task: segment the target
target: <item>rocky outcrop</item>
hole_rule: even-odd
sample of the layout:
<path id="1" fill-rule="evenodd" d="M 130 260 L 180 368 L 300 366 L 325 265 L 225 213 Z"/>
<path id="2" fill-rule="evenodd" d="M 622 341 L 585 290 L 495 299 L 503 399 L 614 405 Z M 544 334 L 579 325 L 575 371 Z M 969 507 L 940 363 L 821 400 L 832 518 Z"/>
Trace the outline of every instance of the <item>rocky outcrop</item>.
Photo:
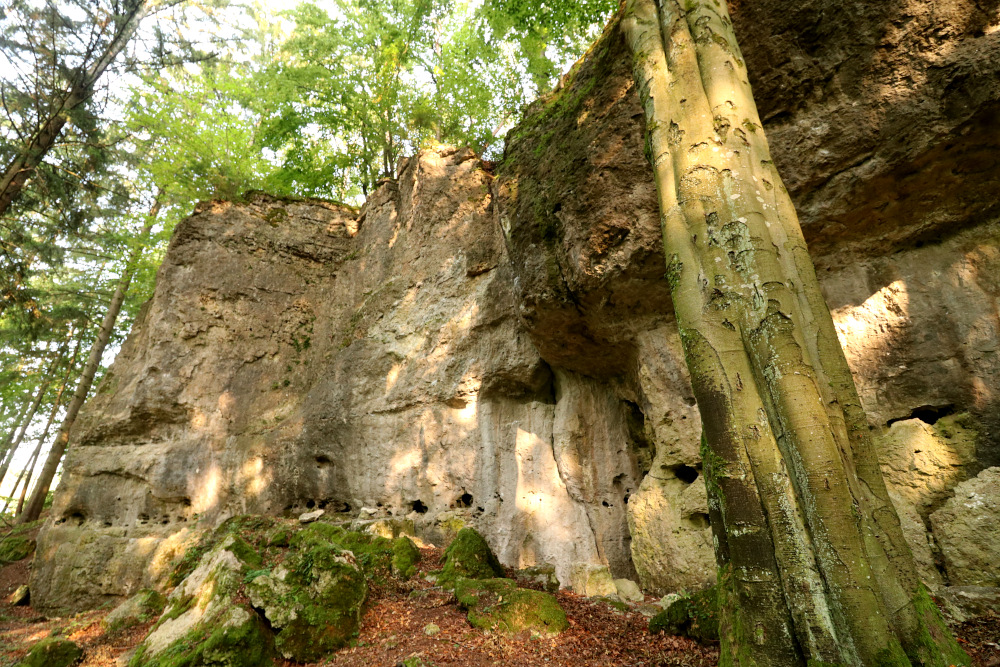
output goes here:
<path id="1" fill-rule="evenodd" d="M 163 582 L 170 562 L 201 531 L 240 513 L 298 515 L 307 510 L 412 522 L 418 538 L 440 542 L 467 526 L 478 528 L 504 566 L 554 565 L 557 580 L 579 589 L 633 578 L 653 592 L 700 588 L 715 578 L 699 455 L 700 425 L 671 313 L 652 178 L 643 154 L 643 128 L 624 45 L 614 23 L 555 93 L 535 105 L 511 135 L 496 174 L 468 150 L 432 149 L 406 161 L 359 211 L 328 203 L 252 196 L 244 204 L 207 203 L 178 227 L 158 276 L 156 292 L 77 426 L 50 522 L 39 536 L 31 585 L 33 601 L 43 608 L 83 607 Z M 937 546 L 921 528 L 963 479 L 1000 460 L 1000 242 L 993 119 L 1000 107 L 1000 77 L 979 75 L 998 69 L 997 2 L 865 3 L 858 0 L 767 0 L 731 4 L 774 153 L 798 207 L 823 286 L 874 428 L 886 432 L 886 469 L 928 573 L 936 571 Z"/>
<path id="2" fill-rule="evenodd" d="M 945 570 L 951 583 L 955 585 L 970 586 L 1000 587 L 1000 467 L 993 467 L 982 472 L 975 478 L 962 483 L 955 488 L 953 497 L 946 502 L 942 508 L 931 515 L 930 520 L 943 556 Z"/>

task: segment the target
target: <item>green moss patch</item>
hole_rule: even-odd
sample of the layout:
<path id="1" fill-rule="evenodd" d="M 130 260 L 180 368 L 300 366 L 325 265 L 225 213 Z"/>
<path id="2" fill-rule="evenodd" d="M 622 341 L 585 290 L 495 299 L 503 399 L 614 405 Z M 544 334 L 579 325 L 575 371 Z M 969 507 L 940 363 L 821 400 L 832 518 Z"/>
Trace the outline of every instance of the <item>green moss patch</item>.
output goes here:
<path id="1" fill-rule="evenodd" d="M 680 598 L 650 620 L 648 631 L 652 634 L 663 632 L 669 634 L 689 637 L 701 642 L 717 641 L 719 637 L 719 610 L 716 587 L 710 587 L 692 595 Z"/>
<path id="2" fill-rule="evenodd" d="M 518 588 L 513 580 L 506 579 L 482 579 L 476 580 L 460 578 L 455 581 L 455 594 L 460 606 L 467 610 L 469 623 L 475 628 L 513 633 L 527 630 L 546 635 L 558 634 L 568 628 L 568 621 L 565 613 L 553 595 L 539 591 Z"/>
<path id="3" fill-rule="evenodd" d="M 444 564 L 439 577 L 439 583 L 444 586 L 449 587 L 453 586 L 455 581 L 460 578 L 475 579 L 491 579 L 501 577 L 505 574 L 498 560 L 483 537 L 472 528 L 463 528 L 445 551 L 444 558 Z"/>
<path id="4" fill-rule="evenodd" d="M 74 664 L 83 657 L 83 652 L 75 643 L 63 638 L 51 637 L 42 640 L 35 644 L 23 661 L 19 663 L 17 667 L 68 667 Z"/>
<path id="5" fill-rule="evenodd" d="M 316 545 L 291 555 L 270 574 L 261 574 L 247 584 L 246 591 L 255 608 L 262 609 L 276 633 L 275 647 L 283 657 L 301 662 L 314 662 L 330 652 L 347 645 L 357 634 L 367 591 L 366 580 L 353 554 L 329 543 Z"/>
<path id="6" fill-rule="evenodd" d="M 35 549 L 35 540 L 19 536 L 9 536 L 0 541 L 0 565 L 3 565 L 21 560 L 33 553 Z"/>
<path id="7" fill-rule="evenodd" d="M 206 665 L 221 667 L 262 667 L 273 663 L 270 637 L 266 627 L 256 613 L 244 605 L 230 607 L 221 616 L 213 616 L 212 623 L 202 623 L 170 644 L 166 649 L 154 655 L 150 655 L 145 645 L 141 645 L 129 663 L 129 667 L 200 667 Z"/>
<path id="8" fill-rule="evenodd" d="M 419 550 L 413 542 L 407 537 L 403 536 L 396 539 L 393 543 L 393 549 L 392 568 L 394 575 L 402 579 L 406 580 L 415 575 L 417 570 L 416 565 L 419 561 L 421 556 Z"/>

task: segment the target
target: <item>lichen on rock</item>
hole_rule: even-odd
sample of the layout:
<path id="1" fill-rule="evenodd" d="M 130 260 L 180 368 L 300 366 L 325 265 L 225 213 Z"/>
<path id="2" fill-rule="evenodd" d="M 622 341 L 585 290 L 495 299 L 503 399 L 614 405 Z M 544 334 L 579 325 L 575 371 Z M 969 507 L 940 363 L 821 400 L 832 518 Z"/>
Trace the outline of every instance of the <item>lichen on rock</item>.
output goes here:
<path id="1" fill-rule="evenodd" d="M 237 598 L 247 572 L 261 563 L 259 555 L 237 535 L 229 534 L 199 560 L 198 565 L 170 594 L 166 610 L 155 627 L 137 648 L 128 667 L 194 667 L 202 665 L 218 665 L 222 667 L 260 667 L 270 662 L 273 643 L 269 630 L 254 610 Z"/>
<path id="2" fill-rule="evenodd" d="M 719 637 L 719 607 L 717 597 L 717 588 L 713 586 L 690 595 L 680 596 L 649 621 L 649 632 L 653 634 L 663 632 L 670 634 L 689 637 L 702 642 L 718 641 Z"/>
<path id="3" fill-rule="evenodd" d="M 515 633 L 527 630 L 544 635 L 558 634 L 569 627 L 566 615 L 554 596 L 544 592 L 518 588 L 515 582 L 509 579 L 472 579 L 458 578 L 454 585 L 456 598 L 460 606 L 467 610 L 469 623 L 476 628 L 487 630 L 497 630 L 507 633 Z"/>
<path id="4" fill-rule="evenodd" d="M 327 529 L 318 529 L 295 541 L 299 547 L 271 572 L 258 574 L 246 584 L 246 592 L 254 607 L 262 610 L 275 632 L 275 647 L 283 657 L 301 662 L 313 662 L 330 652 L 346 645 L 357 633 L 367 592 L 367 583 L 354 554 L 331 541 L 322 542 L 322 532 Z"/>

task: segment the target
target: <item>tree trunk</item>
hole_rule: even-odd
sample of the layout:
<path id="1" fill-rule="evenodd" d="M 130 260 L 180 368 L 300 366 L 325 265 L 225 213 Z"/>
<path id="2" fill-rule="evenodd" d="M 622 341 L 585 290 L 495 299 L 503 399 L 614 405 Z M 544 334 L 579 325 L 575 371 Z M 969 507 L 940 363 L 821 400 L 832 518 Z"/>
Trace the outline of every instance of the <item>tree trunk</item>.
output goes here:
<path id="1" fill-rule="evenodd" d="M 24 484 L 19 497 L 15 516 L 21 514 L 27 489 L 34 472 L 35 467 L 42 448 L 47 440 L 51 427 L 58 413 L 65 389 L 68 384 L 77 360 L 82 340 L 78 339 L 69 361 L 63 378 L 50 411 L 46 424 L 26 467 L 21 471 L 12 489 L 14 492 L 24 479 Z M 8 499 L 0 513 L 5 514 L 9 505 L 10 499 Z M 28 478 L 24 478 L 26 473 Z"/>
<path id="2" fill-rule="evenodd" d="M 65 355 L 66 347 L 64 346 L 59 352 L 56 357 L 51 360 L 44 374 L 35 396 L 32 400 L 27 412 L 22 414 L 20 426 L 17 430 L 16 438 L 11 439 L 12 431 L 8 435 L 3 447 L 0 451 L 0 483 L 1 485 L 14 454 L 21 443 L 51 383 L 51 375 Z"/>
<path id="3" fill-rule="evenodd" d="M 0 180 L 0 217 L 6 214 L 9 207 L 19 196 L 26 182 L 55 144 L 72 111 L 87 101 L 93 93 L 94 86 L 129 41 L 146 13 L 146 0 L 127 0 L 115 21 L 115 31 L 103 52 L 92 62 L 80 66 L 59 104 L 53 105 L 54 109 L 47 119 L 42 120 L 39 126 L 27 143 L 6 167 Z"/>
<path id="4" fill-rule="evenodd" d="M 969 664 L 918 578 L 883 481 L 861 404 L 822 294 L 792 204 L 772 162 L 725 2 L 710 0 L 631 0 L 627 0 L 622 25 L 634 57 L 635 80 L 646 115 L 648 144 L 658 192 L 667 269 L 676 316 L 703 424 L 705 472 L 720 580 L 722 664 L 754 665 L 932 665 Z"/>
<path id="5" fill-rule="evenodd" d="M 89 393 L 106 346 L 111 336 L 137 265 L 156 219 L 160 208 L 159 194 L 147 217 L 147 221 L 136 245 L 130 252 L 123 273 L 118 282 L 99 330 L 97 338 L 91 349 L 77 386 L 55 440 L 52 445 L 41 472 L 36 486 L 24 510 L 17 518 L 17 523 L 25 523 L 37 520 L 41 514 L 47 493 L 69 443 L 69 433 Z"/>

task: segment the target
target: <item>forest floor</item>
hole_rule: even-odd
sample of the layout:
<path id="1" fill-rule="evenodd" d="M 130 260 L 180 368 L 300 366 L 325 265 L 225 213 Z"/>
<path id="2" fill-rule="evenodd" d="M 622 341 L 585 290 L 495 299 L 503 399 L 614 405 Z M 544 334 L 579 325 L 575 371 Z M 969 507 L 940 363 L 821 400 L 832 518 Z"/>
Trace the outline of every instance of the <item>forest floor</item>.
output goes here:
<path id="1" fill-rule="evenodd" d="M 344 667 L 393 667 L 417 655 L 424 665 L 475 667 L 512 666 L 580 667 L 699 666 L 717 665 L 718 646 L 705 646 L 685 638 L 647 633 L 648 618 L 634 605 L 625 610 L 598 599 L 585 598 L 563 590 L 556 595 L 568 616 L 570 629 L 552 638 L 540 639 L 524 635 L 509 636 L 472 629 L 451 594 L 426 581 L 422 576 L 439 568 L 441 549 L 422 549 L 422 571 L 413 579 L 370 591 L 370 603 L 355 645 L 338 652 L 317 665 Z M 142 640 L 152 623 L 109 635 L 100 624 L 111 607 L 64 617 L 45 617 L 28 605 L 14 606 L 6 602 L 7 596 L 28 580 L 30 559 L 0 567 L 0 667 L 16 665 L 36 641 L 55 634 L 73 640 L 84 650 L 83 667 L 123 667 L 131 650 Z M 977 667 L 1000 667 L 1000 616 L 964 624 L 955 630 Z M 299 667 L 296 663 L 278 660 L 275 667 Z M 648 596 L 646 606 L 656 599 Z"/>

